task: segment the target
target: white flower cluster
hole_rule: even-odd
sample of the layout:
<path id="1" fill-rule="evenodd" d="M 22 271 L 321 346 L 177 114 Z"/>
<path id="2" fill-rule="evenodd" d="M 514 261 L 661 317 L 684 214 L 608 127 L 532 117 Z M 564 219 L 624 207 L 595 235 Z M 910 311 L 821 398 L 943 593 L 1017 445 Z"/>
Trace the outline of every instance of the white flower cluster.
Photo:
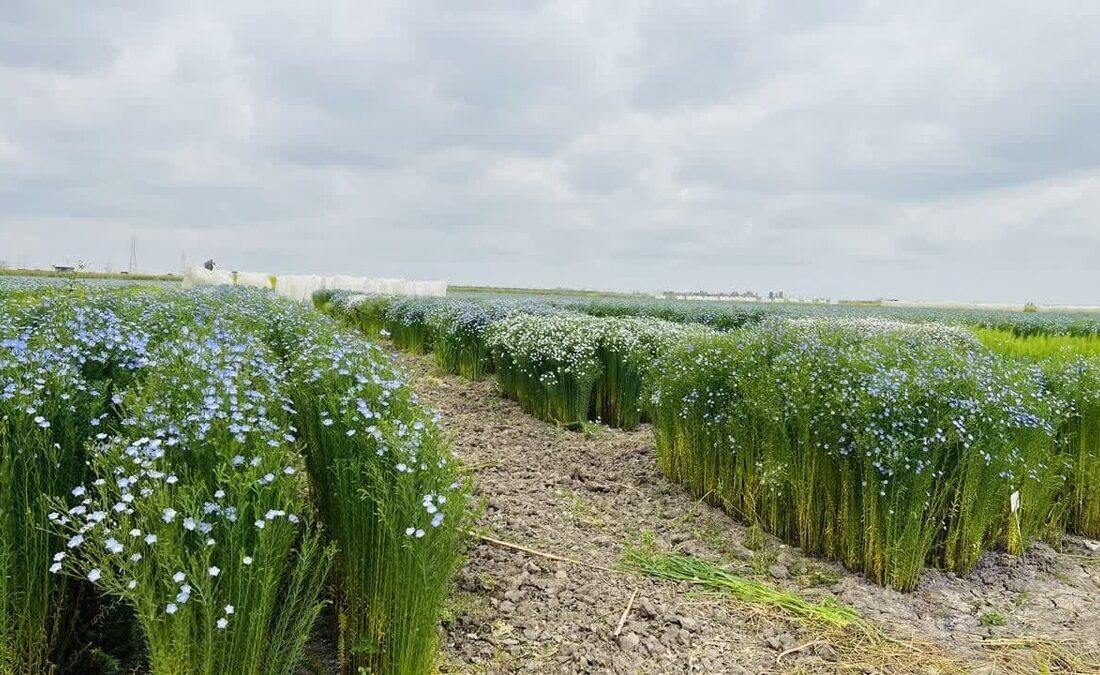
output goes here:
<path id="1" fill-rule="evenodd" d="M 486 336 L 486 343 L 495 354 L 510 361 L 517 370 L 526 376 L 542 380 L 546 384 L 552 384 L 562 377 L 571 376 L 580 379 L 597 376 L 600 368 L 597 352 L 602 334 L 602 320 L 587 315 L 567 313 L 544 315 L 514 315 L 496 322 L 489 327 Z"/>

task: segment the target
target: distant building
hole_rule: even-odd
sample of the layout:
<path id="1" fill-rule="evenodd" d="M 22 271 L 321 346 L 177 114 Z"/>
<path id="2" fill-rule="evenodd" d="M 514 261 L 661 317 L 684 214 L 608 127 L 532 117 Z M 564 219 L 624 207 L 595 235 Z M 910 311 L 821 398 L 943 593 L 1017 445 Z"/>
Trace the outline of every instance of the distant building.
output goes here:
<path id="1" fill-rule="evenodd" d="M 824 297 L 804 298 L 787 297 L 784 292 L 770 291 L 767 296 L 761 296 L 754 291 L 709 293 L 701 291 L 687 292 L 667 291 L 655 294 L 655 298 L 673 300 L 685 300 L 731 302 L 780 303 L 812 303 L 833 304 L 837 302 Z"/>
<path id="2" fill-rule="evenodd" d="M 75 266 L 65 265 L 54 265 L 55 271 L 60 272 L 71 272 L 75 270 Z"/>

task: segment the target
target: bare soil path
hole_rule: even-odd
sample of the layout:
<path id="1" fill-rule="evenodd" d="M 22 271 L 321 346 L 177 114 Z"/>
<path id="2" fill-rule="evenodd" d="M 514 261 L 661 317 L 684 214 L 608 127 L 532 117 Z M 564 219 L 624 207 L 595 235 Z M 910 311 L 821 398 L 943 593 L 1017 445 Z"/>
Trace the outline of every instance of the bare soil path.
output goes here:
<path id="1" fill-rule="evenodd" d="M 692 586 L 560 561 L 484 541 L 474 544 L 445 618 L 443 672 L 523 673 L 1038 672 L 1096 672 L 1100 638 L 1100 555 L 1079 540 L 1067 539 L 1061 553 L 1041 544 L 1022 558 L 988 554 L 968 580 L 931 570 L 918 590 L 907 595 L 882 588 L 829 562 L 807 556 L 733 520 L 719 510 L 699 503 L 658 472 L 650 429 L 626 433 L 601 427 L 575 433 L 527 416 L 515 403 L 499 398 L 491 381 L 475 383 L 438 372 L 430 357 L 402 355 L 423 403 L 439 411 L 472 478 L 481 508 L 478 531 L 492 538 L 601 567 L 617 568 L 629 546 L 685 553 L 717 563 L 742 576 L 795 592 L 814 601 L 830 600 L 857 610 L 891 642 L 801 623 L 780 609 L 700 594 Z"/>

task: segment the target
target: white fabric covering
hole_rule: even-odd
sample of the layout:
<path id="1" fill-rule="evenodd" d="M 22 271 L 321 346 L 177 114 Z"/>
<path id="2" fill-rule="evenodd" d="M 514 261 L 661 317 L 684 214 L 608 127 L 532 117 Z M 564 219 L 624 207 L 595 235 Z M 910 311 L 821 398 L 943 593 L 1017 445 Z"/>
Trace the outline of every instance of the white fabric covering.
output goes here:
<path id="1" fill-rule="evenodd" d="M 343 275 L 325 277 L 314 275 L 276 275 L 275 293 L 301 303 L 309 303 L 315 290 L 334 289 L 353 291 L 368 294 L 432 296 L 440 297 L 446 296 L 448 285 L 442 281 L 423 281 L 396 279 L 358 277 Z M 186 288 L 199 286 L 230 285 L 234 283 L 233 275 L 230 271 L 216 270 L 211 271 L 199 266 L 192 266 L 185 271 L 182 285 Z M 266 273 L 240 272 L 236 274 L 236 285 L 260 288 L 271 288 L 270 275 Z"/>
<path id="2" fill-rule="evenodd" d="M 257 288 L 270 288 L 270 275 L 263 273 L 254 273 L 243 272 L 238 273 L 237 284 L 239 285 Z"/>

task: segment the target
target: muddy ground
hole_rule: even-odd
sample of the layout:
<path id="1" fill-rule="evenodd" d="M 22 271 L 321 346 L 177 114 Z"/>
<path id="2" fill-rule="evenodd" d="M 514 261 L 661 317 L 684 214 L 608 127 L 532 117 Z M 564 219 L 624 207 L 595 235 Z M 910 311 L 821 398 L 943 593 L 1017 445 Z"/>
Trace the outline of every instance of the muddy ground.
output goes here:
<path id="1" fill-rule="evenodd" d="M 810 556 L 739 524 L 719 510 L 696 502 L 679 486 L 664 479 L 657 469 L 651 431 L 645 427 L 631 433 L 594 426 L 580 433 L 535 420 L 498 395 L 491 381 L 476 383 L 438 372 L 429 357 L 402 355 L 423 402 L 439 411 L 454 438 L 456 451 L 470 471 L 481 510 L 477 530 L 491 539 L 584 563 L 564 562 L 481 539 L 472 548 L 447 611 L 441 671 L 459 673 L 527 673 L 1018 672 L 1100 672 L 1100 554 L 1069 537 L 1059 551 L 1040 544 L 1022 558 L 989 553 L 969 579 L 929 570 L 917 591 L 904 594 L 880 588 L 832 563 Z M 698 587 L 616 571 L 630 546 L 685 553 L 718 563 L 739 575 L 798 593 L 814 601 L 829 600 L 855 608 L 871 628 L 836 630 L 795 620 L 781 609 L 698 593 Z"/>

